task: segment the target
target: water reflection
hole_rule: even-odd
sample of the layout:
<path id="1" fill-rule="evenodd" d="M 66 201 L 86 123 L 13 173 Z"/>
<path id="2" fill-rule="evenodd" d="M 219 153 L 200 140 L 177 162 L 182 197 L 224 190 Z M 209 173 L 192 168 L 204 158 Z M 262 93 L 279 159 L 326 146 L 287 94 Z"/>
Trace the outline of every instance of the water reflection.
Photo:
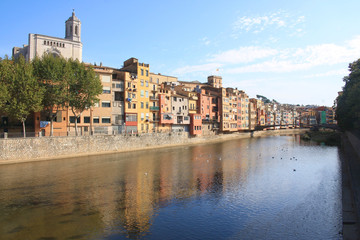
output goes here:
<path id="1" fill-rule="evenodd" d="M 293 136 L 235 140 L 220 143 L 137 152 L 4 166 L 0 166 L 0 236 L 4 239 L 135 239 L 225 239 L 338 239 L 341 226 L 340 168 L 337 148 L 316 146 L 301 142 L 297 135 Z"/>

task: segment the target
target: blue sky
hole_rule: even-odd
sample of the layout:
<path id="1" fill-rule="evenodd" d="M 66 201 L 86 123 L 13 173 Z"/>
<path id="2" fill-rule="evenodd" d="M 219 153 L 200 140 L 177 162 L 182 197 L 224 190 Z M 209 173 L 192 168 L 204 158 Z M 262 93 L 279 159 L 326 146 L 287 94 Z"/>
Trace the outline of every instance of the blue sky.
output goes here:
<path id="1" fill-rule="evenodd" d="M 184 81 L 206 81 L 207 76 L 215 74 L 223 77 L 223 86 L 228 87 L 236 87 L 243 90 L 253 97 L 259 94 L 283 103 L 324 105 L 331 106 L 343 84 L 342 78 L 348 74 L 348 64 L 360 58 L 360 13 L 360 1 L 337 1 L 333 0 L 291 1 L 239 1 L 184 0 L 180 1 L 138 1 L 112 0 L 84 1 L 80 0 L 68 1 L 0 1 L 0 7 L 3 11 L 0 17 L 1 27 L 0 36 L 0 56 L 11 55 L 12 47 L 27 44 L 29 32 L 64 38 L 65 22 L 74 8 L 82 24 L 83 62 L 100 63 L 112 67 L 120 67 L 125 60 L 134 56 L 141 62 L 149 63 L 151 72 L 175 76 Z"/>

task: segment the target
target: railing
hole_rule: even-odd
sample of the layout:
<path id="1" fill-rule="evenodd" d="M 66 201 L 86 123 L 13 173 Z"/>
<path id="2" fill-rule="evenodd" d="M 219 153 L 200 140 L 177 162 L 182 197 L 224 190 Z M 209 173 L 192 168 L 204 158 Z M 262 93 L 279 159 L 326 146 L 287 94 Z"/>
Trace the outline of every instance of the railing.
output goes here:
<path id="1" fill-rule="evenodd" d="M 159 100 L 159 98 L 158 97 L 150 96 L 150 100 L 155 101 Z"/>
<path id="2" fill-rule="evenodd" d="M 159 111 L 159 106 L 150 106 L 150 110 L 153 111 Z"/>

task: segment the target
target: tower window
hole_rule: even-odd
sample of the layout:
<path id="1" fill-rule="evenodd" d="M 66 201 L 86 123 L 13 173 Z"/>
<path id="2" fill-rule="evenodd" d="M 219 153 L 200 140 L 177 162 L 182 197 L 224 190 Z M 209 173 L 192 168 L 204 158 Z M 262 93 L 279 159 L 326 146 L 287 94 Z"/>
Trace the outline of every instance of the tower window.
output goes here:
<path id="1" fill-rule="evenodd" d="M 78 35 L 78 26 L 75 26 L 75 35 Z"/>

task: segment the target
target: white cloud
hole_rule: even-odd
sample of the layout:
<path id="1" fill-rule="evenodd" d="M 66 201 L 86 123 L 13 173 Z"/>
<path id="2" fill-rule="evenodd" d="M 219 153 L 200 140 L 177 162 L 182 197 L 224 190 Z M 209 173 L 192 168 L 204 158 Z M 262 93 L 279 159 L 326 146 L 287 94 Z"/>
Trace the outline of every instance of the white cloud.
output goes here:
<path id="1" fill-rule="evenodd" d="M 198 72 L 213 72 L 220 68 L 222 65 L 223 64 L 215 63 L 207 63 L 209 64 L 205 64 L 190 66 L 186 66 L 179 68 L 175 69 L 173 72 L 173 74 L 178 75 L 176 74 L 181 75 L 189 73 Z"/>
<path id="2" fill-rule="evenodd" d="M 302 70 L 307 70 L 319 66 L 331 66 L 342 63 L 348 63 L 354 61 L 359 57 L 360 47 L 360 36 L 358 36 L 353 39 L 344 43 L 343 45 L 329 44 L 312 45 L 301 48 L 289 48 L 281 50 L 271 48 L 249 47 L 244 47 L 240 48 L 248 51 L 231 50 L 215 55 L 213 60 L 223 64 L 228 63 L 239 63 L 240 66 L 232 68 L 227 68 L 224 65 L 225 72 L 234 74 L 239 73 L 266 72 L 292 72 Z M 257 60 L 257 63 L 248 65 L 240 64 L 242 63 L 246 63 Z M 271 57 L 271 59 L 264 59 L 267 57 Z M 238 56 L 237 54 L 242 54 L 242 56 Z M 245 61 L 247 59 L 250 61 Z"/>
<path id="3" fill-rule="evenodd" d="M 202 44 L 206 46 L 210 45 L 211 41 L 206 37 L 203 38 L 199 40 L 203 43 Z"/>
<path id="4" fill-rule="evenodd" d="M 336 70 L 333 70 L 321 73 L 318 73 L 304 76 L 304 78 L 317 78 L 324 77 L 337 76 L 341 77 L 345 76 L 349 74 L 348 70 L 344 69 L 340 69 Z"/>
<path id="5" fill-rule="evenodd" d="M 242 47 L 238 49 L 234 49 L 222 52 L 218 54 L 213 55 L 211 59 L 209 61 L 213 62 L 230 63 L 234 64 L 239 63 L 246 63 L 251 62 L 258 59 L 262 59 L 271 56 L 275 55 L 279 52 L 278 51 L 274 49 L 261 47 L 254 46 L 251 46 L 247 47 Z"/>
<path id="6" fill-rule="evenodd" d="M 254 73 L 259 72 L 257 73 L 272 72 L 278 73 L 285 72 L 291 72 L 300 70 L 304 70 L 309 68 L 309 64 L 307 63 L 293 63 L 290 61 L 286 61 L 270 60 L 272 61 L 268 61 L 250 65 L 233 68 L 228 69 L 224 72 L 232 74 L 247 73 Z"/>
<path id="7" fill-rule="evenodd" d="M 346 64 L 354 61 L 359 58 L 360 46 L 360 36 L 357 36 L 352 39 L 341 44 L 327 44 L 311 45 L 300 48 L 292 48 L 280 49 L 257 46 L 242 47 L 228 50 L 212 55 L 206 61 L 209 63 L 191 66 L 191 65 L 186 66 L 176 69 L 173 73 L 181 75 L 189 73 L 206 74 L 212 73 L 221 67 L 221 74 L 267 73 L 284 73 L 304 71 L 308 71 L 317 67 L 322 69 L 332 67 L 338 64 Z M 304 77 L 347 76 L 346 68 L 342 71 L 329 69 L 326 73 L 316 73 Z"/>
<path id="8" fill-rule="evenodd" d="M 242 16 L 237 19 L 233 24 L 233 32 L 234 32 L 233 36 L 236 37 L 237 35 L 236 33 L 246 32 L 259 33 L 270 27 L 274 27 L 277 29 L 289 28 L 290 29 L 297 28 L 296 31 L 303 30 L 297 26 L 305 22 L 305 17 L 303 16 L 296 17 L 292 16 L 284 11 L 279 11 L 277 12 L 262 16 Z"/>

